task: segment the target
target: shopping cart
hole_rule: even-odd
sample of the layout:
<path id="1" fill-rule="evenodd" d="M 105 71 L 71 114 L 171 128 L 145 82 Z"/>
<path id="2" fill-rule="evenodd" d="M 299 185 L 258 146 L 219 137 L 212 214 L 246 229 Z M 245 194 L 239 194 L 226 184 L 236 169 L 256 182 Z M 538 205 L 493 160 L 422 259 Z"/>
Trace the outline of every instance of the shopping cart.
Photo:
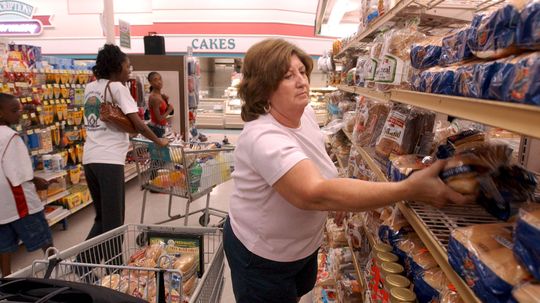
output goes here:
<path id="1" fill-rule="evenodd" d="M 10 278 L 21 278 L 25 277 L 46 278 L 100 285 L 156 303 L 215 302 L 220 301 L 224 280 L 224 254 L 221 229 L 209 227 L 174 227 L 130 224 L 122 226 L 56 254 L 48 260 L 35 260 L 32 265 L 11 275 Z M 195 267 L 184 273 L 178 269 L 170 269 L 173 256 L 179 257 L 183 254 L 193 254 L 198 256 L 198 262 L 194 260 Z M 157 241 L 164 250 L 154 266 L 142 267 L 151 257 L 146 253 L 143 258 L 136 262 L 134 257 L 141 256 L 142 249 Z M 181 246 L 183 250 L 178 255 Z"/>
<path id="2" fill-rule="evenodd" d="M 159 147 L 146 139 L 133 138 L 134 155 L 140 184 L 144 192 L 140 223 L 143 223 L 146 206 L 147 192 L 151 191 L 169 194 L 168 219 L 155 224 L 159 224 L 183 218 L 186 227 L 190 214 L 203 213 L 198 222 L 203 226 L 208 226 L 210 214 L 222 218 L 221 223 L 228 213 L 209 207 L 211 190 L 216 186 L 230 179 L 231 173 L 234 169 L 233 160 L 234 147 L 222 147 L 214 143 L 200 143 L 172 144 L 167 147 Z M 187 199 L 185 210 L 185 214 L 172 214 L 173 196 Z M 206 204 L 205 208 L 193 211 L 189 210 L 191 203 L 206 194 Z"/>

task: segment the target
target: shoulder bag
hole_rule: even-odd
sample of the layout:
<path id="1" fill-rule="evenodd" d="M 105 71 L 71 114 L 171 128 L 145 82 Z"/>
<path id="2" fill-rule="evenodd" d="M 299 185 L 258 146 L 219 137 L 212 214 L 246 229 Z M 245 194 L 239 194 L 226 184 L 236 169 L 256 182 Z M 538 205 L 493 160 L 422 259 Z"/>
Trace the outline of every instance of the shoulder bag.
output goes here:
<path id="1" fill-rule="evenodd" d="M 137 132 L 132 122 L 122 111 L 118 104 L 114 102 L 114 98 L 110 88 L 110 80 L 105 87 L 104 95 L 104 99 L 100 106 L 100 119 L 105 122 L 111 124 L 127 133 L 137 133 Z M 111 101 L 107 101 L 107 94 L 111 95 Z"/>

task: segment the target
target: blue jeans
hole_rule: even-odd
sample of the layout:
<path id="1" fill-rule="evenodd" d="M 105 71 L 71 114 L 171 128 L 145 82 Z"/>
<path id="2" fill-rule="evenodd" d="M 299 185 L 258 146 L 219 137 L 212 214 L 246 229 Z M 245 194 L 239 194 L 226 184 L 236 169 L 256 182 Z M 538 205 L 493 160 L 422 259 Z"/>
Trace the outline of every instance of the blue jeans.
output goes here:
<path id="1" fill-rule="evenodd" d="M 318 250 L 306 258 L 290 262 L 279 262 L 266 259 L 251 252 L 247 249 L 235 235 L 230 225 L 229 219 L 227 219 L 224 226 L 224 236 L 223 234 L 224 248 L 231 273 L 233 291 L 237 302 L 243 303 L 264 302 L 286 303 L 287 302 L 296 303 L 298 298 L 309 292 L 315 285 L 317 273 L 317 260 Z"/>

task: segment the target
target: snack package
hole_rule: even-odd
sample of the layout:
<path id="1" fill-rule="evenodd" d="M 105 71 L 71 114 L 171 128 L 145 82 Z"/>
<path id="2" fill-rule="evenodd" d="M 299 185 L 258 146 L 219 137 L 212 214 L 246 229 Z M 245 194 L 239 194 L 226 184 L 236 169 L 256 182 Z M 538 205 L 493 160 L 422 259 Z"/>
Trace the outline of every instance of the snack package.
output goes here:
<path id="1" fill-rule="evenodd" d="M 366 99 L 366 103 L 357 109 L 357 118 L 355 128 L 353 132 L 353 139 L 355 143 L 363 147 L 374 146 L 377 139 L 382 131 L 386 119 L 390 110 L 390 105 L 384 102 L 372 101 Z"/>
<path id="2" fill-rule="evenodd" d="M 522 0 L 519 0 L 508 3 L 501 7 L 486 11 L 475 15 L 472 22 L 471 29 L 468 36 L 468 44 L 473 54 L 480 58 L 489 59 L 501 58 L 519 52 L 516 43 L 516 32 L 520 17 L 519 12 L 523 7 Z"/>
<path id="3" fill-rule="evenodd" d="M 515 65 L 515 70 L 509 87 L 510 91 L 509 96 L 511 101 L 534 105 L 540 105 L 540 52 L 534 52 L 517 58 L 518 61 Z"/>
<path id="4" fill-rule="evenodd" d="M 390 180 L 396 182 L 406 179 L 412 172 L 422 169 L 428 166 L 427 164 L 422 162 L 424 156 L 414 154 L 409 155 L 404 155 L 392 157 L 389 162 L 388 170 L 387 175 L 390 176 Z"/>
<path id="5" fill-rule="evenodd" d="M 439 267 L 435 267 L 413 277 L 414 291 L 417 297 L 418 303 L 425 303 L 438 302 L 442 292 L 447 288 L 449 282 L 446 276 Z"/>
<path id="6" fill-rule="evenodd" d="M 440 66 L 447 66 L 469 60 L 474 57 L 467 43 L 467 38 L 471 29 L 470 27 L 465 27 L 460 29 L 453 31 L 447 35 L 442 39 L 442 47 L 441 56 L 439 62 Z"/>
<path id="7" fill-rule="evenodd" d="M 410 54 L 411 60 L 411 66 L 417 69 L 425 69 L 436 66 L 438 66 L 442 51 L 442 36 L 434 36 L 413 44 L 411 48 Z"/>
<path id="8" fill-rule="evenodd" d="M 514 286 L 531 277 L 524 267 L 518 263 L 513 254 L 512 248 L 512 225 L 505 223 L 495 223 L 456 228 L 452 231 L 448 246 L 448 255 L 449 263 L 454 269 L 466 282 L 482 302 L 507 302 Z"/>
<path id="9" fill-rule="evenodd" d="M 516 286 L 512 292 L 512 297 L 511 303 L 540 303 L 540 283 L 537 281 L 533 281 Z"/>
<path id="10" fill-rule="evenodd" d="M 532 203 L 520 209 L 518 218 L 514 232 L 514 245 L 513 250 L 516 257 L 537 280 L 540 280 L 540 244 L 538 240 L 540 237 L 540 204 Z"/>
<path id="11" fill-rule="evenodd" d="M 428 134 L 432 134 L 435 120 L 435 113 L 400 104 L 395 104 L 387 118 L 382 132 L 378 139 L 376 146 L 376 152 L 379 157 L 386 159 L 392 154 L 399 155 L 415 153 L 415 147 L 419 146 L 422 137 Z"/>
<path id="12" fill-rule="evenodd" d="M 386 91 L 393 88 L 398 88 L 409 89 L 412 76 L 412 70 L 410 66 L 411 55 L 410 54 L 412 44 L 421 41 L 425 39 L 425 35 L 419 32 L 417 26 L 417 21 L 413 19 L 406 27 L 396 30 L 392 30 L 385 34 L 385 42 L 382 53 L 383 55 L 377 67 L 375 78 L 377 89 L 381 91 Z"/>
<path id="13" fill-rule="evenodd" d="M 540 38 L 538 22 L 540 14 L 540 0 L 530 0 L 526 7 L 521 11 L 519 23 L 517 27 L 517 44 L 520 48 L 525 49 L 534 50 L 532 49 L 540 50 Z"/>

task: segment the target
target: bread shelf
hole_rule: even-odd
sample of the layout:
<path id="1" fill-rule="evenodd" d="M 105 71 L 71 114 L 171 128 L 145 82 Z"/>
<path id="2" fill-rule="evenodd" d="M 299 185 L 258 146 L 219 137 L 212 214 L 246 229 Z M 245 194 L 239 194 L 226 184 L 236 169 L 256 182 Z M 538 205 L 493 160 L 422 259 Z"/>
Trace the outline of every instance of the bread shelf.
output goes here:
<path id="1" fill-rule="evenodd" d="M 400 201 L 397 205 L 404 216 L 419 236 L 448 278 L 452 283 L 465 302 L 480 302 L 473 292 L 449 264 L 446 249 L 451 231 L 456 228 L 476 224 L 487 223 L 497 221 L 479 206 L 475 205 L 459 206 L 449 206 L 442 209 L 436 209 L 428 205 L 414 202 L 409 203 Z M 380 181 L 389 181 L 376 161 L 365 148 L 355 145 L 357 150 L 369 167 L 377 176 Z M 352 138 L 347 131 L 343 130 L 349 139 Z"/>
<path id="2" fill-rule="evenodd" d="M 474 121 L 488 125 L 505 129 L 509 131 L 536 138 L 540 138 L 540 123 L 534 123 L 540 120 L 540 106 L 536 106 L 497 101 L 426 93 L 404 90 L 392 90 L 387 93 L 377 92 L 373 90 L 359 87 L 343 86 L 339 85 L 339 89 L 345 91 L 362 95 L 380 101 L 392 101 L 415 106 L 437 112 L 460 118 Z"/>

